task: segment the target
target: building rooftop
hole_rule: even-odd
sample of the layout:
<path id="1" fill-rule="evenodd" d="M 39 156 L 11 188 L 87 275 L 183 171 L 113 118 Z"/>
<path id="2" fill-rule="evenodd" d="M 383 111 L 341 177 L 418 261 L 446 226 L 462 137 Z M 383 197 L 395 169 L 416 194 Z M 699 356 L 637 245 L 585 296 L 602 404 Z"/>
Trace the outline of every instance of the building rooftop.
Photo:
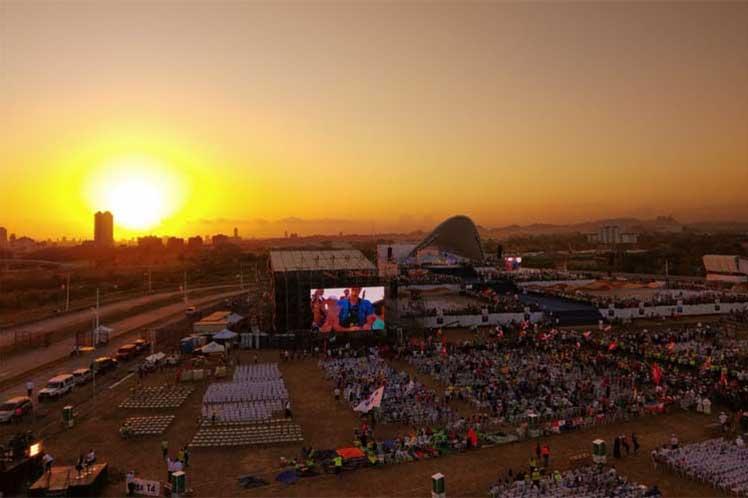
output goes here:
<path id="1" fill-rule="evenodd" d="M 307 251 L 270 251 L 271 268 L 275 272 L 308 271 L 321 270 L 361 270 L 376 271 L 374 264 L 367 259 L 359 250 L 309 250 Z"/>

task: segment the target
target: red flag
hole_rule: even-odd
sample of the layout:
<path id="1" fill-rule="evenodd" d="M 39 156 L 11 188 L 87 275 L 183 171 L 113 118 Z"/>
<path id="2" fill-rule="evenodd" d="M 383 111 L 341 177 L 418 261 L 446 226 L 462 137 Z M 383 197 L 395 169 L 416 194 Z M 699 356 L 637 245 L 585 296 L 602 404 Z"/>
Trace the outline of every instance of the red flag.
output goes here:
<path id="1" fill-rule="evenodd" d="M 618 346 L 616 340 L 612 340 L 614 341 L 611 341 L 608 347 L 608 351 L 614 351 Z"/>
<path id="2" fill-rule="evenodd" d="M 579 349 L 581 348 L 581 346 L 580 342 L 577 341 L 576 344 L 576 348 Z"/>
<path id="3" fill-rule="evenodd" d="M 587 331 L 583 333 L 583 336 L 585 339 L 589 339 L 591 336 L 591 331 Z"/>
<path id="4" fill-rule="evenodd" d="M 675 348 L 675 343 L 676 342 L 672 341 L 668 344 L 667 348 L 669 352 L 673 352 Z"/>
<path id="5" fill-rule="evenodd" d="M 710 370 L 712 365 L 712 361 L 711 356 L 709 356 L 702 365 L 701 369 L 702 371 L 706 371 Z"/>
<path id="6" fill-rule="evenodd" d="M 727 386 L 728 384 L 727 372 L 724 368 L 721 372 L 720 379 L 719 383 L 724 386 Z"/>
<path id="7" fill-rule="evenodd" d="M 660 385 L 662 378 L 662 370 L 660 366 L 656 363 L 653 363 L 651 367 L 651 377 L 653 381 L 656 385 Z"/>

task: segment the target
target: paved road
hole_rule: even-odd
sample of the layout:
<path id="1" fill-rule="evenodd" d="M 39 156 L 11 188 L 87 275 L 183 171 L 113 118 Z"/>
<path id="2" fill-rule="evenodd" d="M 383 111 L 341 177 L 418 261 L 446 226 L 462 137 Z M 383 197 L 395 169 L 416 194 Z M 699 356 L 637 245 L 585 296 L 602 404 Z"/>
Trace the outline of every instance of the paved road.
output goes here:
<path id="1" fill-rule="evenodd" d="M 92 312 L 89 308 L 85 310 L 76 311 L 22 325 L 15 325 L 0 329 L 0 335 L 4 336 L 19 333 L 35 335 L 81 325 L 88 327 L 92 322 Z M 102 323 L 109 315 L 153 302 L 181 296 L 182 291 L 172 291 L 142 296 L 100 306 L 100 315 Z M 237 287 L 237 285 L 229 285 L 210 286 L 192 289 L 188 291 L 188 295 L 213 290 L 218 291 Z"/>
<path id="2" fill-rule="evenodd" d="M 4 400 L 10 396 L 25 394 L 25 384 L 29 379 L 35 383 L 35 393 L 44 386 L 49 378 L 58 373 L 70 372 L 77 368 L 89 366 L 94 357 L 115 353 L 119 346 L 130 341 L 125 335 L 138 329 L 158 323 L 179 321 L 183 317 L 184 304 L 180 302 L 135 315 L 109 325 L 114 329 L 109 343 L 105 346 L 97 348 L 95 352 L 85 354 L 79 357 L 70 358 L 69 355 L 75 345 L 75 338 L 71 337 L 58 342 L 47 348 L 33 350 L 26 353 L 15 354 L 8 358 L 0 360 L 0 381 L 14 377 L 26 371 L 31 371 L 40 365 L 67 358 L 64 362 L 53 367 L 33 374 L 18 384 L 3 389 L 0 393 L 0 398 Z M 192 300 L 190 304 L 198 307 L 211 305 L 222 300 L 236 296 L 247 291 L 230 291 L 211 295 Z"/>

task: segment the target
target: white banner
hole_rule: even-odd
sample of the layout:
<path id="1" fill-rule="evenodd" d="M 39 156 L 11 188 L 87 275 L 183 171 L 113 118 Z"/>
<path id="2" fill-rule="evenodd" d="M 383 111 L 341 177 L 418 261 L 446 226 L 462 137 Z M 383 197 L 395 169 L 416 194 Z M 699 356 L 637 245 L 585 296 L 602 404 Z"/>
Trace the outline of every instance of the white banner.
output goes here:
<path id="1" fill-rule="evenodd" d="M 135 486 L 134 490 L 134 494 L 138 495 L 147 496 L 155 496 L 157 497 L 161 495 L 160 488 L 160 481 L 148 480 L 138 478 L 134 478 L 131 482 L 133 482 Z"/>
<path id="2" fill-rule="evenodd" d="M 384 390 L 384 385 L 373 392 L 369 397 L 369 398 L 360 402 L 359 405 L 354 408 L 354 411 L 365 413 L 367 413 L 372 409 L 380 406 L 382 401 Z"/>

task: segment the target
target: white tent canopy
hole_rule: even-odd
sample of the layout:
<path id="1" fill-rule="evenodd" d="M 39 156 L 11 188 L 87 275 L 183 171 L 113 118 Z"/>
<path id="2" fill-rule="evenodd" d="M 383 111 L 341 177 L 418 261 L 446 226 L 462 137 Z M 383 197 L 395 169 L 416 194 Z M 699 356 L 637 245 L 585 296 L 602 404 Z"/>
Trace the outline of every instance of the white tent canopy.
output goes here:
<path id="1" fill-rule="evenodd" d="M 238 335 L 237 333 L 232 331 L 228 329 L 224 329 L 214 335 L 212 339 L 225 340 L 230 340 L 234 339 L 239 336 Z"/>
<path id="2" fill-rule="evenodd" d="M 225 352 L 225 347 L 215 342 L 211 342 L 198 349 L 203 353 L 207 354 L 214 353 L 220 353 Z"/>
<path id="3" fill-rule="evenodd" d="M 158 353 L 153 354 L 146 357 L 145 360 L 147 362 L 153 364 L 157 363 L 165 358 L 166 354 L 162 352 L 158 352 Z"/>
<path id="4" fill-rule="evenodd" d="M 243 321 L 244 317 L 236 313 L 231 313 L 227 318 L 227 323 L 231 325 L 232 325 L 239 323 L 242 319 Z"/>

